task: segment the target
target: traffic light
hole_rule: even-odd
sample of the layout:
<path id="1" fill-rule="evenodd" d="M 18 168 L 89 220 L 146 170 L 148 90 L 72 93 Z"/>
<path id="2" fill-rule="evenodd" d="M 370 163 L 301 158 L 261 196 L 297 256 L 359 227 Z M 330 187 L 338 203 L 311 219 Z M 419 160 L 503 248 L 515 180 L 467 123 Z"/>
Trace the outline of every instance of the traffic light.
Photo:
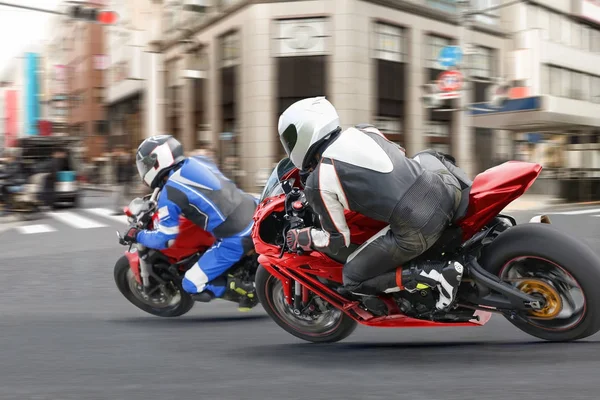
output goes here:
<path id="1" fill-rule="evenodd" d="M 118 16 L 116 12 L 111 11 L 99 10 L 95 8 L 80 6 L 71 6 L 68 10 L 67 14 L 70 18 L 74 19 L 87 21 L 101 23 L 107 25 L 111 25 L 116 23 Z"/>
<path id="2" fill-rule="evenodd" d="M 442 100 L 439 95 L 439 89 L 437 85 L 429 83 L 431 84 L 426 84 L 421 86 L 424 92 L 422 99 L 425 108 L 438 108 L 441 106 Z"/>

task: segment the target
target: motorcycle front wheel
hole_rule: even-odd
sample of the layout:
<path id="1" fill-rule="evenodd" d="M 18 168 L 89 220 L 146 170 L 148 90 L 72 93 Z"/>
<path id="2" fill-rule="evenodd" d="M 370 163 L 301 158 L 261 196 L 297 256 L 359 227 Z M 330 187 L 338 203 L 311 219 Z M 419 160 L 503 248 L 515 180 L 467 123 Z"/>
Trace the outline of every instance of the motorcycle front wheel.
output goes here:
<path id="1" fill-rule="evenodd" d="M 506 318 L 514 325 L 521 330 L 533 336 L 550 341 L 569 341 L 581 339 L 591 336 L 600 330 L 600 310 L 597 306 L 600 302 L 600 258 L 589 248 L 576 239 L 569 236 L 546 224 L 521 224 L 509 229 L 496 238 L 484 251 L 480 260 L 481 266 L 521 291 L 540 298 L 545 303 L 541 309 L 520 315 L 522 318 Z"/>
<path id="2" fill-rule="evenodd" d="M 130 268 L 128 259 L 123 255 L 115 264 L 114 273 L 114 279 L 117 287 L 124 297 L 131 303 L 140 309 L 150 314 L 161 317 L 178 317 L 183 315 L 190 311 L 194 305 L 194 301 L 189 294 L 186 293 L 173 283 L 166 291 L 161 290 L 148 296 L 143 293 L 142 286 L 138 284 L 133 273 Z"/>
<path id="3" fill-rule="evenodd" d="M 319 307 L 309 315 L 304 313 L 298 314 L 286 303 L 283 290 L 283 286 L 280 280 L 272 275 L 263 267 L 259 265 L 255 280 L 255 286 L 260 303 L 271 318 L 282 328 L 296 337 L 306 341 L 317 343 L 329 343 L 341 341 L 347 337 L 356 329 L 357 323 L 343 312 L 333 307 L 319 298 L 314 298 Z"/>

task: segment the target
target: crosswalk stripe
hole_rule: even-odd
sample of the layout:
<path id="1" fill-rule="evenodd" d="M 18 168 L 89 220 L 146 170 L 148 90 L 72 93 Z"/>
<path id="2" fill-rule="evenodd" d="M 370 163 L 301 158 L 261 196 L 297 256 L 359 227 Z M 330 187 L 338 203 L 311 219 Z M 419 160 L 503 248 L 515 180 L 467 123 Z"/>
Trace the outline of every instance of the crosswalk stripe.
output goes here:
<path id="1" fill-rule="evenodd" d="M 87 218 L 83 217 L 71 212 L 65 211 L 59 212 L 50 212 L 46 214 L 51 217 L 61 222 L 76 228 L 81 229 L 87 229 L 105 227 L 108 225 L 103 224 Z"/>
<path id="2" fill-rule="evenodd" d="M 599 207 L 595 209 L 587 209 L 571 211 L 561 212 L 556 212 L 550 214 L 561 215 L 578 215 L 591 214 L 600 212 L 600 211 Z"/>
<path id="3" fill-rule="evenodd" d="M 103 208 L 93 208 L 91 209 L 84 209 L 85 211 L 101 217 L 108 218 L 123 224 L 127 224 L 127 216 L 123 215 L 111 215 L 114 213 L 112 210 Z"/>
<path id="4" fill-rule="evenodd" d="M 48 225 L 42 224 L 38 224 L 36 225 L 29 225 L 21 226 L 17 227 L 17 230 L 21 232 L 19 233 L 26 234 L 32 234 L 45 233 L 52 232 L 56 231 L 56 229 Z"/>

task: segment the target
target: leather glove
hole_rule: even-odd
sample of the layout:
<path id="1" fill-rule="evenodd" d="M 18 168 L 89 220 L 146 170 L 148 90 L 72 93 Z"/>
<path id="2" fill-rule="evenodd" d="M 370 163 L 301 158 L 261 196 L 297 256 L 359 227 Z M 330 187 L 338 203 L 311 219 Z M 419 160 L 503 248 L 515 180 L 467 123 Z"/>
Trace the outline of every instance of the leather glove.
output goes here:
<path id="1" fill-rule="evenodd" d="M 304 228 L 302 229 L 292 229 L 287 232 L 286 239 L 287 244 L 290 250 L 295 251 L 300 249 L 304 251 L 312 251 L 311 244 L 312 246 L 312 240 L 310 232 L 310 228 Z"/>
<path id="2" fill-rule="evenodd" d="M 131 243 L 136 243 L 137 241 L 137 236 L 140 231 L 138 228 L 134 227 L 130 227 L 128 231 L 126 233 L 123 239 L 124 239 L 124 241 Z"/>

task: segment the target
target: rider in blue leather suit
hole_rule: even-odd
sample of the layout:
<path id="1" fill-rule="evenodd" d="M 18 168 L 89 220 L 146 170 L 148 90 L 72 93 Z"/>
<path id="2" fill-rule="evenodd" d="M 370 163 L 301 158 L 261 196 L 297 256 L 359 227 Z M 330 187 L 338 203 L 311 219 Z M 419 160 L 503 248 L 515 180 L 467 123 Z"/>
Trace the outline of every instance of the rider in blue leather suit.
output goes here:
<path id="1" fill-rule="evenodd" d="M 249 308 L 257 302 L 252 282 L 243 282 L 230 276 L 226 277 L 224 273 L 254 247 L 250 236 L 253 223 L 253 216 L 258 201 L 252 196 L 238 189 L 234 183 L 225 177 L 209 159 L 202 157 L 185 158 L 181 144 L 170 135 L 161 135 L 146 139 L 138 148 L 136 163 L 142 180 L 151 188 L 162 187 L 158 200 L 159 221 L 154 230 L 139 230 L 132 228 L 128 231 L 126 239 L 135 241 L 149 248 L 160 250 L 166 249 L 179 233 L 179 217 L 182 216 L 209 232 L 217 239 L 214 245 L 202 255 L 195 265 L 187 271 L 182 283 L 183 289 L 199 301 L 209 301 L 216 297 L 222 297 L 229 288 L 242 296 L 240 300 L 240 308 Z"/>

